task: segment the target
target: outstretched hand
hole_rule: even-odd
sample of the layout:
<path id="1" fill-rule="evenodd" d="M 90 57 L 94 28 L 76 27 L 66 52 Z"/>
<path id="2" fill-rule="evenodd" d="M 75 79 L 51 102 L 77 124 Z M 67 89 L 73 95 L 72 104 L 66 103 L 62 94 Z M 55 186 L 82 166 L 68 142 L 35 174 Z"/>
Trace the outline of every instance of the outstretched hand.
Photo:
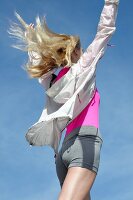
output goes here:
<path id="1" fill-rule="evenodd" d="M 28 31 L 29 29 L 34 30 L 35 28 L 34 29 L 34 24 L 30 23 L 28 26 L 27 30 L 25 32 L 25 37 L 28 37 Z"/>
<path id="2" fill-rule="evenodd" d="M 30 23 L 29 26 L 30 28 L 34 29 L 34 24 Z"/>

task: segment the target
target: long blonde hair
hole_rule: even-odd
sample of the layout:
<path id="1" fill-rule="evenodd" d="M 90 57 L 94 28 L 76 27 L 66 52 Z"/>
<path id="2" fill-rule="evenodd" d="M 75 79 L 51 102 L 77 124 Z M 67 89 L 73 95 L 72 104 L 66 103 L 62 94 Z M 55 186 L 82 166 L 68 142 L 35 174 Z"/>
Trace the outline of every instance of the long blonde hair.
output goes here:
<path id="1" fill-rule="evenodd" d="M 34 52 L 38 55 L 35 59 L 37 61 L 35 65 L 29 60 L 26 65 L 25 67 L 30 76 L 34 78 L 38 78 L 55 68 L 66 66 L 70 66 L 73 64 L 71 60 L 71 55 L 75 48 L 75 47 L 80 45 L 80 41 L 79 36 L 75 36 L 63 34 L 58 34 L 51 31 L 47 26 L 45 18 L 40 19 L 39 17 L 36 17 L 36 24 L 34 28 L 32 28 L 21 18 L 19 14 L 15 13 L 16 16 L 20 22 L 20 25 L 16 23 L 12 23 L 8 32 L 8 33 L 14 37 L 18 40 L 18 43 L 12 46 L 21 50 L 28 52 Z"/>

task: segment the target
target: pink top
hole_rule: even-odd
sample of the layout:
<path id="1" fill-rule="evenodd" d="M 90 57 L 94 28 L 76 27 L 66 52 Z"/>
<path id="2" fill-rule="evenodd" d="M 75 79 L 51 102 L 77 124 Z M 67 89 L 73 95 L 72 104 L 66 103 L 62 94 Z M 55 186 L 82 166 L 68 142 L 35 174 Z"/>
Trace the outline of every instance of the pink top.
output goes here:
<path id="1" fill-rule="evenodd" d="M 98 91 L 97 88 L 94 96 L 91 101 L 75 119 L 66 127 L 67 131 L 66 129 L 66 133 L 65 137 L 66 136 L 71 133 L 70 132 L 76 128 L 80 127 L 81 126 L 95 126 L 97 129 L 99 126 L 99 110 L 100 100 L 100 96 Z M 63 68 L 59 73 L 55 80 L 55 81 L 59 80 L 62 76 L 66 74 L 70 68 Z"/>

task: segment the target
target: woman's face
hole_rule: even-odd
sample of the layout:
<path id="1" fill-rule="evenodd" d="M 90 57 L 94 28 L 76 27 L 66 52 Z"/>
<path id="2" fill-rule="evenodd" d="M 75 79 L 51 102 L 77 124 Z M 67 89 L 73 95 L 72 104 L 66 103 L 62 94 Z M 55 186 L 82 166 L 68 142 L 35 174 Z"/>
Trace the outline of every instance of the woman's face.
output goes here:
<path id="1" fill-rule="evenodd" d="M 83 49 L 81 48 L 75 48 L 71 55 L 71 59 L 72 63 L 77 63 L 83 53 Z"/>

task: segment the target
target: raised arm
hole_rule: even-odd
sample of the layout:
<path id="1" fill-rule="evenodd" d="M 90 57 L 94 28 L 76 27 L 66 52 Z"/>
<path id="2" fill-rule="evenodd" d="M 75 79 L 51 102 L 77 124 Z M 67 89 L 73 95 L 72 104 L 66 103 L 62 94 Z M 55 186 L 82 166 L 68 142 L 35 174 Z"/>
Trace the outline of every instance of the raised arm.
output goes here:
<path id="1" fill-rule="evenodd" d="M 100 21 L 98 25 L 97 32 L 97 33 L 93 41 L 86 50 L 84 54 L 81 57 L 78 63 L 80 65 L 81 69 L 85 68 L 91 65 L 91 64 L 99 53 L 100 52 L 101 52 L 101 56 L 99 57 L 102 57 L 104 53 L 108 42 L 115 31 L 116 29 L 115 25 L 117 14 L 119 0 L 105 0 L 105 4 L 100 17 Z"/>
<path id="2" fill-rule="evenodd" d="M 77 74 L 87 67 L 89 67 L 98 55 L 100 53 L 100 58 L 102 57 L 104 53 L 108 42 L 115 31 L 116 29 L 115 25 L 117 14 L 119 0 L 104 0 L 105 2 L 104 7 L 101 14 L 100 18 L 100 22 L 99 22 L 96 35 L 93 41 L 86 50 L 77 63 L 72 66 L 72 68 L 76 68 L 75 67 L 75 65 L 79 65 L 76 67 L 77 69 Z M 49 88 L 50 82 L 52 79 L 52 74 L 57 70 L 52 70 L 45 74 L 40 78 L 39 77 L 39 82 L 43 85 L 46 90 Z M 34 56 L 29 55 L 30 59 L 31 57 L 31 62 L 36 62 L 32 64 L 36 64 L 37 60 L 39 63 L 39 58 L 35 58 L 39 56 L 37 55 L 35 55 L 33 51 Z"/>

